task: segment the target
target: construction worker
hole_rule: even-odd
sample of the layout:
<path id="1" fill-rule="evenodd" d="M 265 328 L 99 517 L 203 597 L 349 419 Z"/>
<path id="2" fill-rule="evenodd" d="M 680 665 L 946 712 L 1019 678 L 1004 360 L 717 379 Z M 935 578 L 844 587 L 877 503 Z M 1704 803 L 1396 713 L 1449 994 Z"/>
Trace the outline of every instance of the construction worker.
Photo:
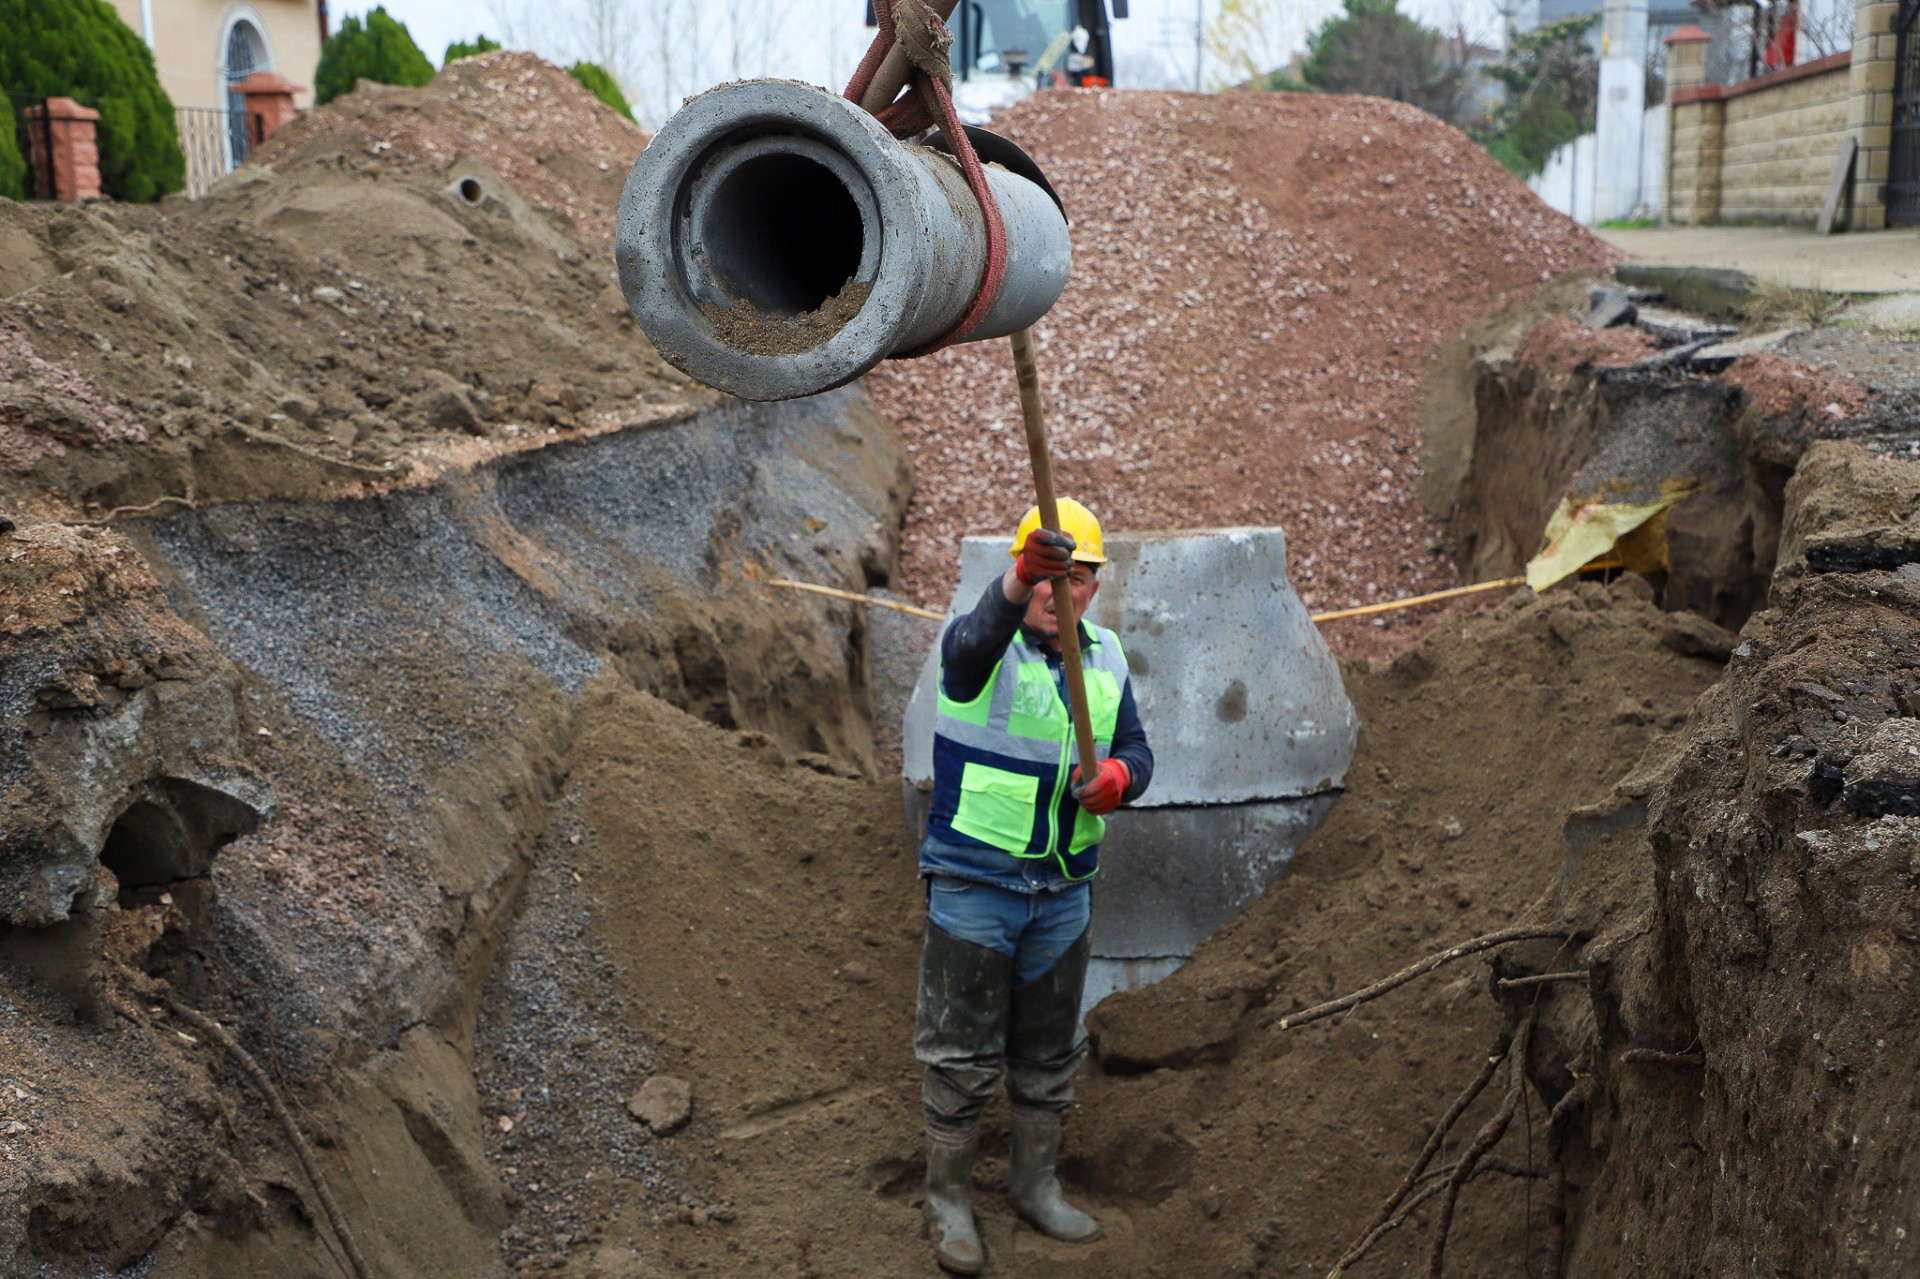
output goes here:
<path id="1" fill-rule="evenodd" d="M 1077 618 L 1094 598 L 1104 557 L 1100 524 L 1084 505 L 1060 501 L 1060 532 L 1042 530 L 1037 507 L 1020 524 L 1010 549 L 1015 563 L 942 635 L 934 752 L 934 791 L 919 865 L 929 896 L 914 1044 L 923 1071 L 923 1107 L 928 1145 L 927 1210 L 940 1266 L 959 1275 L 980 1274 L 986 1259 L 972 1210 L 971 1174 L 978 1146 L 980 1112 L 1005 1075 L 1011 1106 L 1010 1200 L 1021 1218 L 1052 1238 L 1084 1243 L 1100 1236 L 1099 1222 L 1065 1201 L 1055 1170 L 1063 1117 L 1087 1043 L 1078 1016 L 1089 952 L 1090 892 L 1106 815 L 1145 792 L 1154 762 L 1134 704 L 1126 661 L 1114 632 L 1082 622 L 1078 629 L 1099 766 L 1091 778 L 1080 774 L 1061 653 L 1051 580 L 1067 578 Z"/>

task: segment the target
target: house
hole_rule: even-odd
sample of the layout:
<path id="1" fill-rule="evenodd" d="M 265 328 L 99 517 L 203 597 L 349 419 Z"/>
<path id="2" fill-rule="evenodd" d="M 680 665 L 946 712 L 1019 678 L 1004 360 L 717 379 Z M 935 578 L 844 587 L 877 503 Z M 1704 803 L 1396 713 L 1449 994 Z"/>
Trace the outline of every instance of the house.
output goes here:
<path id="1" fill-rule="evenodd" d="M 233 3 L 228 0 L 111 0 L 121 19 L 143 38 L 153 52 L 161 84 L 178 108 L 238 110 L 229 87 L 255 71 L 275 71 L 301 88 L 295 104 L 311 106 L 314 73 L 327 32 L 328 16 L 326 0 L 259 0 L 255 3 Z"/>
<path id="2" fill-rule="evenodd" d="M 241 97 L 233 88 L 255 72 L 274 72 L 295 86 L 294 106 L 312 106 L 314 75 L 330 23 L 326 0 L 110 0 L 121 18 L 153 50 L 159 81 L 175 105 L 181 145 L 187 160 L 188 193 L 197 195 L 247 157 L 252 143 Z"/>

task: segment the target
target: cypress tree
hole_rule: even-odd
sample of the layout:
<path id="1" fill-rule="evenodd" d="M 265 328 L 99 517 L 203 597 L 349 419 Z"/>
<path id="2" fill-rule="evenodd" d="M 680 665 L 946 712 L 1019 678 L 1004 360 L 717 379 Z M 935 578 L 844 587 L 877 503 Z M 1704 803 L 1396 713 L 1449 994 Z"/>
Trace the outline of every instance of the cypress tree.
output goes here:
<path id="1" fill-rule="evenodd" d="M 474 56 L 487 52 L 499 50 L 502 46 L 482 34 L 475 37 L 473 41 L 457 40 L 448 45 L 443 58 L 443 67 L 458 59 Z"/>
<path id="2" fill-rule="evenodd" d="M 17 92 L 73 97 L 101 112 L 96 131 L 103 193 L 122 201 L 147 202 L 185 186 L 185 162 L 179 143 L 173 103 L 160 85 L 150 50 L 105 0 L 0 0 L 0 78 L 0 84 Z"/>
<path id="3" fill-rule="evenodd" d="M 19 150 L 16 129 L 16 118 L 10 99 L 0 90 L 0 197 L 18 200 L 24 198 L 25 161 Z"/>
<path id="4" fill-rule="evenodd" d="M 568 68 L 568 73 L 600 100 L 630 121 L 634 120 L 630 106 L 610 73 L 598 64 L 587 62 L 576 62 Z"/>
<path id="5" fill-rule="evenodd" d="M 373 9 L 363 21 L 356 16 L 346 17 L 337 33 L 325 45 L 315 73 L 316 104 L 323 104 L 352 91 L 357 80 L 418 87 L 430 82 L 435 69 L 414 42 L 405 25 L 389 15 L 382 5 Z"/>

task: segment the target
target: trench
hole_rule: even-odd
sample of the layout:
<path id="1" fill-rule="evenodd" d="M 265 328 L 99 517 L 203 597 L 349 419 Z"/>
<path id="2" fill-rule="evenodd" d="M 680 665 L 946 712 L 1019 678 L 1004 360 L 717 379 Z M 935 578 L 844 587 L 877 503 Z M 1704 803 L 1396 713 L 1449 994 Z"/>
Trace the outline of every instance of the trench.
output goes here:
<path id="1" fill-rule="evenodd" d="M 350 501 L 235 504 L 143 522 L 135 533 L 177 607 L 245 672 L 240 715 L 280 805 L 272 822 L 200 781 L 164 778 L 118 811 L 99 850 L 125 912 L 171 897 L 174 923 L 139 954 L 147 971 L 221 1016 L 297 1097 L 361 1240 L 383 1275 L 742 1273 L 893 1273 L 921 1263 L 914 1071 L 903 1040 L 919 927 L 897 784 L 877 755 L 870 668 L 899 659 L 845 606 L 769 597 L 755 579 L 783 575 L 865 591 L 891 581 L 908 479 L 893 435 L 853 391 L 802 403 L 726 407 L 647 429 L 551 446 L 411 490 Z M 1419 1130 L 1410 1074 L 1368 1093 L 1367 1063 L 1463 1034 L 1463 995 L 1394 1027 L 1359 1016 L 1304 1053 L 1273 1039 L 1278 976 L 1313 970 L 1302 990 L 1375 974 L 1418 938 L 1525 907 L 1509 844 L 1567 860 L 1567 887 L 1645 835 L 1646 797 L 1605 798 L 1644 746 L 1686 728 L 1691 698 L 1718 679 L 1725 630 L 1672 628 L 1679 608 L 1736 629 L 1766 597 L 1790 467 L 1739 453 L 1736 405 L 1710 390 L 1537 371 L 1476 357 L 1462 365 L 1474 432 L 1446 511 L 1461 551 L 1480 572 L 1499 572 L 1606 437 L 1682 424 L 1724 443 L 1697 518 L 1677 525 L 1675 571 L 1657 583 L 1589 588 L 1347 675 L 1376 734 L 1363 770 L 1286 878 L 1162 985 L 1103 1004 L 1069 1171 L 1114 1225 L 1115 1240 L 1087 1256 L 1046 1252 L 997 1208 L 983 1218 L 992 1250 L 1061 1275 L 1144 1275 L 1188 1250 L 1198 1273 L 1267 1273 L 1291 1224 L 1265 1151 L 1324 1139 L 1313 1090 L 1344 1074 L 1375 1130 Z M 103 1160 L 30 1204 L 26 1250 L 46 1274 L 77 1274 L 100 1258 L 141 1276 L 337 1275 L 338 1259 L 257 1099 L 216 1060 L 183 1058 L 180 1113 L 147 1115 L 107 1143 L 144 1181 L 131 1198 Z M 1430 724 L 1498 733 L 1487 689 L 1521 707 L 1516 757 L 1431 763 Z M 1461 1230 L 1470 1257 L 1532 1256 L 1520 1192 L 1491 1192 Z M 642 1082 L 663 1076 L 695 1081 L 686 1125 L 644 1123 L 627 1104 Z M 339 873 L 289 880 L 287 844 L 323 849 Z M 1509 778 L 1524 765 L 1552 811 L 1526 812 Z M 1392 946 L 1365 947 L 1352 913 L 1387 920 Z M 1351 1160 L 1378 1179 L 1392 1160 L 1376 1135 Z M 1342 1184 L 1330 1218 L 1372 1193 Z M 1569 688 L 1550 690 L 1533 666 L 1550 661 Z M 1566 760 L 1523 758 L 1537 737 Z M 1580 448 L 1547 447 L 1568 421 Z M 1587 1185 L 1607 1174 L 1571 1159 Z"/>

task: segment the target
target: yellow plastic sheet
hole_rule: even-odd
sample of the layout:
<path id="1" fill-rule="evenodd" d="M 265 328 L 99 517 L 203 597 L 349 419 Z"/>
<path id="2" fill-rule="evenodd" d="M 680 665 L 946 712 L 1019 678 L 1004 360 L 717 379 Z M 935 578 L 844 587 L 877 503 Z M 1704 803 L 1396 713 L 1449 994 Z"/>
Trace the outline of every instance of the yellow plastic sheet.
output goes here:
<path id="1" fill-rule="evenodd" d="M 1627 570 L 1647 573 L 1669 568 L 1665 530 L 1666 512 L 1677 502 L 1697 491 L 1697 486 L 1684 485 L 1646 502 L 1626 503 L 1564 497 L 1546 527 L 1546 546 L 1526 567 L 1526 581 L 1537 592 L 1573 574 L 1592 561 L 1613 553 Z"/>

